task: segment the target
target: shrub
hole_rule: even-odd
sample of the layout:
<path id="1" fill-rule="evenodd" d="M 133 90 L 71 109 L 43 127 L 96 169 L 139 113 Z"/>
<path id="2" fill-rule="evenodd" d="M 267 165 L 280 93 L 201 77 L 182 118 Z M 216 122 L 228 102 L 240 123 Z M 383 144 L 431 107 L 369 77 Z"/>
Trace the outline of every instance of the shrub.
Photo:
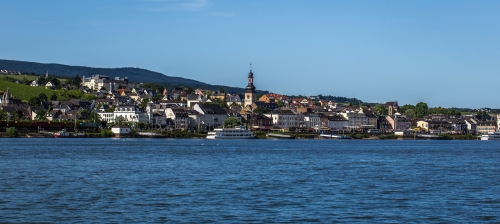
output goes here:
<path id="1" fill-rule="evenodd" d="M 354 139 L 361 139 L 364 137 L 360 134 L 357 134 L 353 133 L 352 135 L 351 133 L 351 138 Z"/>
<path id="2" fill-rule="evenodd" d="M 257 138 L 267 138 L 266 133 L 267 132 L 259 131 L 255 131 L 257 132 L 253 132 L 254 136 Z"/>
<path id="3" fill-rule="evenodd" d="M 12 128 L 8 128 L 7 131 L 7 135 L 10 137 L 16 137 L 18 136 L 17 129 L 16 131 L 15 127 L 10 127 Z"/>
<path id="4" fill-rule="evenodd" d="M 379 139 L 398 139 L 398 136 L 394 134 L 389 134 L 391 135 L 381 135 L 380 134 Z"/>
<path id="5" fill-rule="evenodd" d="M 102 129 L 101 132 L 101 137 L 112 137 L 113 135 L 112 131 L 110 130 Z"/>

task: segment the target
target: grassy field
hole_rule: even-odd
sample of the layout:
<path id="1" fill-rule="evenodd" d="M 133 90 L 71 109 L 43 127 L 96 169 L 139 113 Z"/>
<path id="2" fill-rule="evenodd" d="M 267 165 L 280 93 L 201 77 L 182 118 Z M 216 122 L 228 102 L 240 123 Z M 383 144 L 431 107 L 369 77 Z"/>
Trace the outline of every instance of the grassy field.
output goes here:
<path id="1" fill-rule="evenodd" d="M 43 87 L 33 87 L 26 85 L 10 82 L 0 79 L 0 89 L 4 92 L 9 88 L 11 92 L 15 99 L 20 99 L 25 102 L 27 102 L 28 101 L 30 97 L 36 97 L 41 93 L 43 93 L 49 97 L 54 93 L 54 91 L 46 89 Z"/>
<path id="2" fill-rule="evenodd" d="M 39 76 L 23 75 L 12 75 L 4 74 L 0 74 L 0 78 L 5 77 L 9 77 L 14 79 L 21 80 L 24 78 L 25 78 L 30 81 L 31 81 L 35 80 L 39 78 Z"/>
<path id="3" fill-rule="evenodd" d="M 0 78 L 5 77 L 9 77 L 14 79 L 21 80 L 24 78 L 25 78 L 30 81 L 36 80 L 40 77 L 39 76 L 25 75 L 18 75 L 4 74 L 0 74 Z M 61 83 L 64 83 L 68 80 L 66 79 L 57 78 L 59 79 Z"/>

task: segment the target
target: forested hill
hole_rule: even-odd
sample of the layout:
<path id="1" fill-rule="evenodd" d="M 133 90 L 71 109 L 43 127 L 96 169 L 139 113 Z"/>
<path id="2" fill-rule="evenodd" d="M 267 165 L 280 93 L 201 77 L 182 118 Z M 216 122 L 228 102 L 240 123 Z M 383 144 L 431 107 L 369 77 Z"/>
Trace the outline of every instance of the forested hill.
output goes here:
<path id="1" fill-rule="evenodd" d="M 29 73 L 44 74 L 47 72 L 51 75 L 62 77 L 73 77 L 78 74 L 81 77 L 86 76 L 86 77 L 97 74 L 109 76 L 110 78 L 119 77 L 128 77 L 130 82 L 143 83 L 154 83 L 169 86 L 190 86 L 196 88 L 202 88 L 216 90 L 222 86 L 209 84 L 194 80 L 180 77 L 167 76 L 163 74 L 145 69 L 128 67 L 122 68 L 96 68 L 80 66 L 73 66 L 51 63 L 50 64 L 31 62 L 8 60 L 0 60 L 0 70 L 18 71 L 22 73 Z M 226 91 L 237 93 L 244 92 L 244 88 L 240 88 L 223 86 Z"/>

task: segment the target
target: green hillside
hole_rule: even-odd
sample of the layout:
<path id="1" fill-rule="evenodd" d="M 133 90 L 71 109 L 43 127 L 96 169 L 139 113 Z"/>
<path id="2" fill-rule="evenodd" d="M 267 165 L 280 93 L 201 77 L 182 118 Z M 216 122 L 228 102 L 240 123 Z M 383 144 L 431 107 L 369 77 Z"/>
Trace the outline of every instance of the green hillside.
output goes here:
<path id="1" fill-rule="evenodd" d="M 117 77 L 128 77 L 129 82 L 158 84 L 170 87 L 174 87 L 189 86 L 195 88 L 200 88 L 209 89 L 215 91 L 219 89 L 222 85 L 213 85 L 187 78 L 168 76 L 161 73 L 139 68 L 123 67 L 125 68 L 96 68 L 81 66 L 73 66 L 50 63 L 40 63 L 0 59 L 0 69 L 30 73 L 41 74 L 47 74 L 59 77 L 73 77 L 76 75 L 89 77 L 96 74 L 105 75 L 112 78 Z M 245 88 L 237 87 L 222 86 L 227 92 L 234 93 L 241 93 L 245 91 Z M 242 86 L 246 86 L 246 73 L 241 74 Z M 267 93 L 267 91 L 256 90 L 259 93 Z M 218 74 L 205 74 L 208 76 L 215 76 Z"/>
<path id="2" fill-rule="evenodd" d="M 27 85 L 15 83 L 0 79 L 0 89 L 4 92 L 9 88 L 12 94 L 15 99 L 20 99 L 25 102 L 27 102 L 28 101 L 30 97 L 38 97 L 38 96 L 41 92 L 50 97 L 55 91 L 46 89 L 43 87 L 32 87 Z"/>
<path id="3" fill-rule="evenodd" d="M 7 77 L 18 80 L 23 80 L 25 78 L 29 81 L 37 80 L 39 77 L 40 76 L 32 75 L 20 75 L 4 74 L 0 74 L 0 79 L 4 77 Z M 68 79 L 61 78 L 57 78 L 59 79 L 61 83 L 65 83 Z"/>

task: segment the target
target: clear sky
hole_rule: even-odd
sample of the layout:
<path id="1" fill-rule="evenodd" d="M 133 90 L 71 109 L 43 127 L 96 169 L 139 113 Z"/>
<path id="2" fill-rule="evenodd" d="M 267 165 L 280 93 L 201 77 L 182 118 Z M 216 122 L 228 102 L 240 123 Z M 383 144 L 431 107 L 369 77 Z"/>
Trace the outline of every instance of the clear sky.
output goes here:
<path id="1" fill-rule="evenodd" d="M 245 87 L 250 64 L 252 62 L 256 88 L 282 94 L 327 95 L 354 97 L 369 102 L 399 101 L 399 105 L 426 102 L 432 107 L 483 107 L 500 108 L 499 92 L 500 76 L 500 1 L 438 1 L 355 1 L 317 0 L 313 1 L 275 0 L 87 0 L 83 1 L 69 0 L 1 0 L 0 5 L 0 28 L 0 58 L 15 60 L 109 68 L 122 67 L 139 67 L 169 75 L 193 79 L 212 84 Z"/>

